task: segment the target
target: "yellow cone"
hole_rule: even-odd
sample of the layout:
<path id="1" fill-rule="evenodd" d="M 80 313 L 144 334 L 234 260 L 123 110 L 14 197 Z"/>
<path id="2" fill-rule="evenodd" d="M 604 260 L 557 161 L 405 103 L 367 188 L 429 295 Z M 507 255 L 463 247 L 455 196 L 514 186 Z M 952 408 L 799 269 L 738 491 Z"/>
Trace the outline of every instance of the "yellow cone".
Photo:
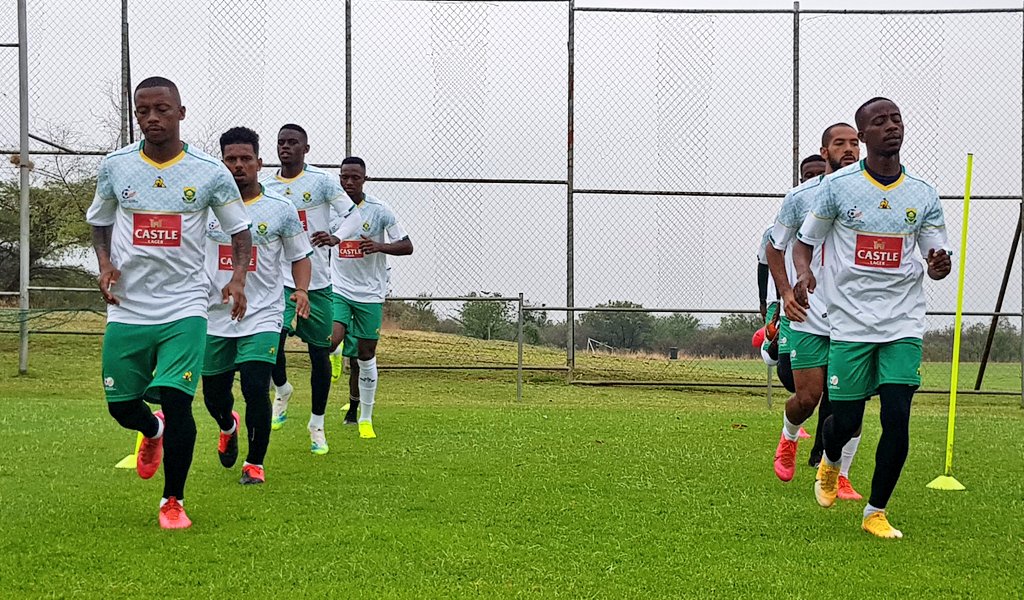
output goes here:
<path id="1" fill-rule="evenodd" d="M 143 438 L 142 432 L 138 433 L 136 442 L 133 453 L 124 458 L 115 465 L 115 468 L 124 469 L 136 469 L 137 458 Z"/>

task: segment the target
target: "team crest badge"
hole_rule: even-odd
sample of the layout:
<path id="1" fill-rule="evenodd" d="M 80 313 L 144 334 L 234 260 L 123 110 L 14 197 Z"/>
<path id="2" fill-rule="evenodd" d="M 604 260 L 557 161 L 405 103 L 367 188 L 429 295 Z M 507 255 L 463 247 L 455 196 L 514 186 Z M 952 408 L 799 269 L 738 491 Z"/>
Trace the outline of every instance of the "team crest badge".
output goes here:
<path id="1" fill-rule="evenodd" d="M 308 191 L 303 193 L 302 197 L 304 202 L 311 202 L 312 197 L 310 191 L 309 193 Z"/>
<path id="2" fill-rule="evenodd" d="M 191 382 L 193 381 L 193 375 L 192 371 L 186 371 L 183 375 L 183 379 L 186 381 Z"/>
<path id="3" fill-rule="evenodd" d="M 907 208 L 905 212 L 906 216 L 905 215 L 905 220 L 907 224 L 915 224 L 917 220 L 917 213 L 916 209 L 912 208 Z"/>
<path id="4" fill-rule="evenodd" d="M 887 199 L 883 198 L 878 207 L 880 209 L 886 210 L 890 210 L 890 205 Z"/>
<path id="5" fill-rule="evenodd" d="M 268 224 L 265 222 L 260 222 L 257 226 L 257 232 L 261 235 L 266 235 L 268 231 Z"/>
<path id="6" fill-rule="evenodd" d="M 166 186 L 162 177 L 158 176 L 154 182 L 153 187 L 156 188 L 166 188 Z"/>
<path id="7" fill-rule="evenodd" d="M 196 198 L 196 187 L 185 187 L 183 190 L 183 194 L 182 199 L 185 203 L 190 204 L 195 202 Z"/>
<path id="8" fill-rule="evenodd" d="M 369 232 L 370 230 L 370 226 L 369 222 L 364 222 L 362 226 L 363 231 Z"/>

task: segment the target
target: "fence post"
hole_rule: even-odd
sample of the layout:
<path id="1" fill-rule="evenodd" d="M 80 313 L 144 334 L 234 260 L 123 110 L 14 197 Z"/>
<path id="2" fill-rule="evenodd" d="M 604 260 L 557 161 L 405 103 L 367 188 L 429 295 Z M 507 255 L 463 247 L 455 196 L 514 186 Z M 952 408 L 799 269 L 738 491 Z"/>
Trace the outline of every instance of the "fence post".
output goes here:
<path id="1" fill-rule="evenodd" d="M 345 117 L 346 121 L 345 138 L 345 156 L 352 156 L 352 58 L 351 35 L 351 0 L 345 0 Z"/>
<path id="2" fill-rule="evenodd" d="M 521 402 L 523 398 L 523 364 L 524 342 L 523 338 L 524 326 L 524 294 L 520 291 L 518 299 L 518 319 L 517 334 L 518 346 L 517 369 L 517 402 Z"/>
<path id="3" fill-rule="evenodd" d="M 133 141 L 133 133 L 131 121 L 133 116 L 131 108 L 132 102 L 132 95 L 130 73 L 130 56 L 128 10 L 128 0 L 122 0 L 121 5 L 121 116 L 120 142 L 122 147 L 126 146 Z"/>
<path id="4" fill-rule="evenodd" d="M 566 226 L 567 252 L 567 277 L 566 282 L 567 306 L 571 309 L 575 306 L 574 299 L 574 135 L 574 34 L 575 0 L 570 0 L 568 8 L 568 65 L 567 159 L 567 222 Z M 567 313 L 567 337 L 566 342 L 567 364 L 567 378 L 570 383 L 574 378 L 575 356 L 575 312 L 570 309 Z"/>
<path id="5" fill-rule="evenodd" d="M 793 155 L 792 159 L 793 171 L 793 177 L 792 182 L 794 187 L 798 185 L 800 175 L 799 168 L 800 160 L 799 137 L 799 78 L 800 30 L 800 18 L 799 13 L 800 5 L 799 1 L 794 1 L 793 8 L 793 119 Z"/>
<path id="6" fill-rule="evenodd" d="M 18 0 L 17 5 L 18 30 L 19 104 L 19 119 L 20 151 L 19 156 L 20 190 L 19 225 L 20 230 L 19 245 L 20 262 L 19 267 L 19 374 L 28 374 L 28 336 L 30 257 L 29 250 L 30 170 L 28 116 L 28 67 L 27 44 L 27 13 L 26 0 Z"/>
<path id="7" fill-rule="evenodd" d="M 1021 251 L 1021 326 L 1020 330 L 1021 346 L 1021 408 L 1024 408 L 1024 247 Z M 1022 181 L 1019 223 L 1024 222 L 1024 130 L 1022 130 L 1021 146 L 1022 150 L 1021 159 Z M 1022 92 L 1021 105 L 1021 114 L 1022 122 L 1024 122 L 1024 92 Z M 1022 69 L 1021 74 L 1022 82 L 1024 82 L 1024 47 L 1022 47 Z M 1018 230 L 1018 234 L 1024 239 L 1024 228 Z M 1022 8 L 1024 8 L 1024 2 L 1022 2 Z"/>

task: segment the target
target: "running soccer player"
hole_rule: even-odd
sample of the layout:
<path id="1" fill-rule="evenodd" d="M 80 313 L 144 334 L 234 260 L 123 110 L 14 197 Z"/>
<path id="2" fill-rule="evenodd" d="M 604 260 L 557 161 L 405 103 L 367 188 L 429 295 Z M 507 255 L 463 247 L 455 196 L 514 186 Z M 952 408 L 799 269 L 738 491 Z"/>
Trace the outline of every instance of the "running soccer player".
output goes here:
<path id="1" fill-rule="evenodd" d="M 879 395 L 882 432 L 877 451 L 869 501 L 863 512 L 862 529 L 881 538 L 900 538 L 903 534 L 889 523 L 885 510 L 897 483 L 909 449 L 909 420 L 913 394 L 919 385 L 926 303 L 922 285 L 925 271 L 932 280 L 944 279 L 951 269 L 942 207 L 935 187 L 906 172 L 899 159 L 905 129 L 899 108 L 891 100 L 876 97 L 867 101 L 855 113 L 858 135 L 869 151 L 866 159 L 844 168 L 822 181 L 813 207 L 801 227 L 793 253 L 798 277 L 794 298 L 805 310 L 810 307 L 807 294 L 815 292 L 817 281 L 811 266 L 812 248 L 824 244 L 830 249 L 825 255 L 827 276 L 821 283 L 831 334 L 828 368 L 828 390 L 834 411 L 823 426 L 825 452 L 814 488 L 818 504 L 829 508 L 836 498 L 842 448 L 861 427 L 866 402 L 874 393 Z M 925 265 L 912 256 L 916 249 L 923 255 Z"/>
<path id="2" fill-rule="evenodd" d="M 308 318 L 296 318 L 295 303 L 291 298 L 297 288 L 290 267 L 284 266 L 285 310 L 276 365 L 272 374 L 275 391 L 272 422 L 272 429 L 280 429 L 287 420 L 287 408 L 294 388 L 288 381 L 284 348 L 287 337 L 293 333 L 306 343 L 311 366 L 311 415 L 308 423 L 312 454 L 321 455 L 327 452 L 324 420 L 332 379 L 329 351 L 331 345 L 332 315 L 331 278 L 328 249 L 315 247 L 311 262 L 312 272 L 308 297 L 310 309 Z M 307 234 L 330 231 L 332 222 L 349 211 L 351 207 L 336 179 L 321 169 L 307 165 L 305 159 L 309 149 L 307 134 L 300 125 L 286 124 L 280 128 L 277 139 L 277 153 L 281 166 L 277 174 L 262 181 L 265 188 L 289 200 L 298 210 L 300 219 Z"/>
<path id="3" fill-rule="evenodd" d="M 829 332 L 827 312 L 820 298 L 815 298 L 810 310 L 806 310 L 794 299 L 792 286 L 796 281 L 791 247 L 821 185 L 824 175 L 803 183 L 786 195 L 773 227 L 772 245 L 768 250 L 770 269 L 781 295 L 786 316 L 780 324 L 780 356 L 786 356 L 793 374 L 794 392 L 785 404 L 782 432 L 775 452 L 774 470 L 780 481 L 791 481 L 794 474 L 800 426 L 818 409 L 819 417 L 814 447 L 821 446 L 823 424 L 831 410 L 824 384 L 828 362 Z M 856 162 L 859 158 L 859 143 L 856 130 L 848 124 L 838 123 L 827 128 L 822 134 L 821 155 L 826 161 L 826 175 Z M 849 480 L 849 473 L 860 439 L 858 432 L 843 448 L 842 467 L 838 483 L 838 497 L 847 500 L 861 499 Z M 821 252 L 819 248 L 812 265 L 816 272 L 820 270 Z M 818 463 L 820 459 L 812 448 L 811 461 Z"/>
<path id="4" fill-rule="evenodd" d="M 366 439 L 376 437 L 372 424 L 372 419 L 378 375 L 375 355 L 383 317 L 383 308 L 388 285 L 387 255 L 400 256 L 413 254 L 413 244 L 390 206 L 384 202 L 364 193 L 363 188 L 366 178 L 366 166 L 362 159 L 350 156 L 343 160 L 341 168 L 341 185 L 353 203 L 361 212 L 362 223 L 358 238 L 337 228 L 332 234 L 314 233 L 313 245 L 338 246 L 338 250 L 332 261 L 332 281 L 334 293 L 334 323 L 331 349 L 338 347 L 349 333 L 356 343 L 346 342 L 345 353 L 356 358 L 352 376 L 358 376 L 359 403 L 358 428 L 360 437 Z"/>
<path id="5" fill-rule="evenodd" d="M 219 137 L 223 161 L 233 176 L 254 227 L 251 233 L 253 241 L 247 288 L 247 317 L 240 321 L 231 320 L 228 308 L 211 298 L 203 375 L 203 393 L 206 407 L 221 429 L 218 441 L 218 454 L 223 467 L 232 468 L 237 460 L 240 417 L 233 409 L 232 390 L 235 372 L 239 372 L 242 394 L 245 401 L 248 450 L 242 469 L 241 484 L 262 484 L 265 480 L 264 460 L 270 439 L 271 411 L 269 392 L 272 370 L 276 364 L 284 309 L 282 263 L 288 266 L 296 290 L 289 295 L 297 315 L 304 319 L 309 317 L 308 290 L 312 249 L 296 210 L 290 201 L 263 188 L 258 177 L 263 162 L 259 157 L 259 137 L 253 130 L 236 126 Z M 214 217 L 207 225 L 206 271 L 215 289 L 224 284 L 233 272 L 228 236 Z"/>
<path id="6" fill-rule="evenodd" d="M 137 457 L 137 472 L 144 480 L 153 477 L 163 460 L 165 479 L 158 524 L 165 529 L 187 528 L 192 524 L 184 510 L 185 485 L 192 459 L 197 431 L 191 405 L 203 364 L 210 285 L 204 272 L 205 233 L 209 208 L 218 219 L 226 236 L 230 236 L 232 273 L 219 295 L 232 319 L 240 320 L 246 312 L 245 283 L 251 248 L 250 223 L 233 178 L 221 162 L 180 141 L 180 123 L 186 115 L 176 84 L 159 76 L 140 81 L 134 93 L 135 115 L 145 139 L 106 155 L 98 170 L 96 195 L 86 214 L 99 267 L 98 285 L 108 308 L 102 356 L 102 377 L 109 412 L 122 427 L 141 432 L 144 437 Z M 161 404 L 161 410 L 153 414 L 145 402 Z"/>

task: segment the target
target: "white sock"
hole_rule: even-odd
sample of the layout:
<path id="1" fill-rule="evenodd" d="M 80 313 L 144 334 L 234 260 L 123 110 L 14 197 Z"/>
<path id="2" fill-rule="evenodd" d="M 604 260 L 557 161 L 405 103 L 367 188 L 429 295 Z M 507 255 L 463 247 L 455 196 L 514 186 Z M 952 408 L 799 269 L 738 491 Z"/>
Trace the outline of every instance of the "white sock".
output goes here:
<path id="1" fill-rule="evenodd" d="M 800 425 L 791 423 L 784 411 L 783 420 L 784 427 L 782 432 L 785 438 L 790 441 L 798 441 L 799 435 Z"/>
<path id="2" fill-rule="evenodd" d="M 291 393 L 293 389 L 290 382 L 286 382 L 280 386 L 274 386 L 279 396 L 285 396 Z"/>
<path id="3" fill-rule="evenodd" d="M 324 430 L 324 423 L 325 415 L 317 415 L 311 414 L 308 426 L 310 430 L 317 429 Z"/>
<path id="4" fill-rule="evenodd" d="M 221 432 L 226 435 L 230 435 L 234 433 L 236 431 L 237 427 L 237 422 L 235 422 L 233 418 L 232 421 L 232 425 L 230 429 L 226 431 L 222 430 Z"/>
<path id="5" fill-rule="evenodd" d="M 332 351 L 331 350 L 330 355 L 337 356 L 341 356 L 343 352 L 343 344 L 339 344 L 336 349 Z"/>
<path id="6" fill-rule="evenodd" d="M 859 445 L 860 440 L 860 436 L 857 436 L 850 439 L 848 443 L 844 446 L 842 450 L 840 475 L 844 477 L 848 478 L 849 474 L 849 470 Z"/>
<path id="7" fill-rule="evenodd" d="M 160 508 L 161 508 L 167 503 L 169 499 L 165 497 L 161 499 L 160 504 Z M 184 503 L 183 499 L 177 499 L 178 502 L 182 507 Z"/>
<path id="8" fill-rule="evenodd" d="M 157 439 L 161 438 L 163 434 L 165 429 L 165 425 L 164 420 L 158 417 L 158 430 L 157 434 L 149 439 Z"/>
<path id="9" fill-rule="evenodd" d="M 879 512 L 884 513 L 886 509 L 882 508 L 878 508 L 873 506 L 869 503 L 865 507 L 863 514 L 864 519 L 868 518 L 871 514 Z"/>
<path id="10" fill-rule="evenodd" d="M 372 413 L 375 400 L 375 394 L 377 387 L 378 372 L 375 357 L 366 361 L 358 360 L 359 372 L 358 385 L 360 393 L 360 412 L 358 422 L 372 421 Z"/>
<path id="11" fill-rule="evenodd" d="M 254 464 L 247 462 L 249 461 L 244 461 L 243 464 L 243 468 L 246 466 L 256 466 L 260 468 L 263 468 L 263 465 L 252 465 Z"/>

